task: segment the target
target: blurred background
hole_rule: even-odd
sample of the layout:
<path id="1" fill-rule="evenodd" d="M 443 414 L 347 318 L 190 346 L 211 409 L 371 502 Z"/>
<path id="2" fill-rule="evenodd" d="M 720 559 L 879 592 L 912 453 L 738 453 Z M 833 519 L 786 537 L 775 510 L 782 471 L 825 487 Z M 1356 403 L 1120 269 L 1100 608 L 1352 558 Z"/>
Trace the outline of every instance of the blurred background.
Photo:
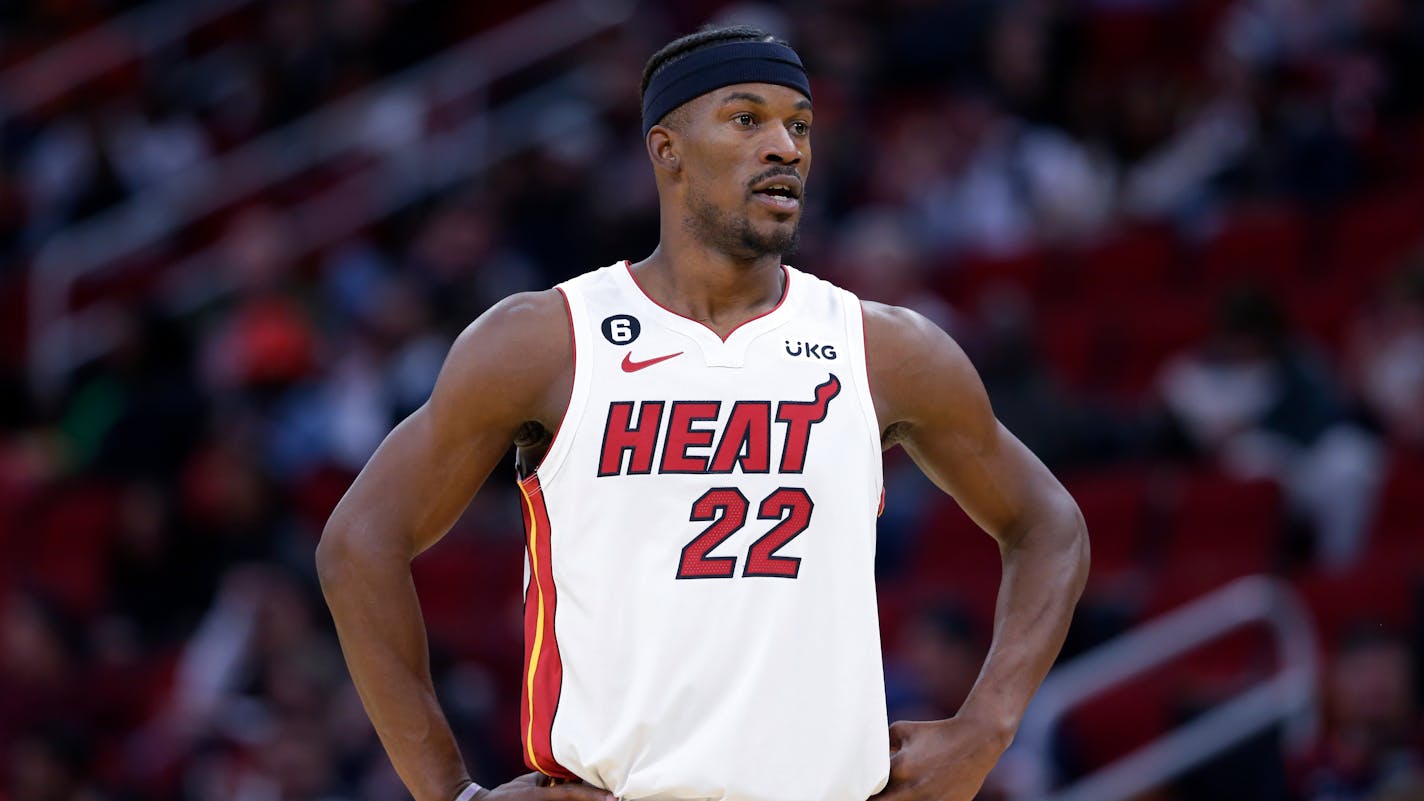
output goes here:
<path id="1" fill-rule="evenodd" d="M 814 78 L 817 153 L 797 264 L 870 298 L 913 307 L 945 326 L 974 358 L 1002 420 L 1058 473 L 1082 505 L 1094 542 L 1094 573 L 1061 663 L 982 798 L 1160 799 L 1164 801 L 1410 801 L 1424 798 L 1424 594 L 1424 5 L 1406 0 L 904 0 L 755 3 L 564 0 L 526 4 L 445 0 L 14 0 L 0 3 L 0 798 L 5 801 L 402 799 L 350 684 L 314 576 L 313 549 L 327 514 L 388 429 L 425 400 L 452 337 L 496 299 L 650 251 L 657 239 L 655 191 L 637 127 L 642 62 L 662 44 L 709 21 L 755 23 L 793 42 Z M 953 714 L 976 674 L 990 631 L 998 551 L 897 452 L 889 454 L 878 563 L 891 716 L 921 719 Z M 517 739 L 522 533 L 512 468 L 495 475 L 445 541 L 415 562 L 441 696 L 477 779 L 490 786 L 523 772 Z M 1133 751 L 1164 734 L 1176 739 L 1152 752 Z"/>

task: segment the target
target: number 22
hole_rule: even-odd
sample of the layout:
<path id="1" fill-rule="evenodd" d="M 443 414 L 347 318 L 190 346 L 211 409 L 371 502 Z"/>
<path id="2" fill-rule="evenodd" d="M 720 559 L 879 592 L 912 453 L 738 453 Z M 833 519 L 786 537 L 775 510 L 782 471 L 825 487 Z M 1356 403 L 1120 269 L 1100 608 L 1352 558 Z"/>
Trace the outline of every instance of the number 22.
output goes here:
<path id="1" fill-rule="evenodd" d="M 734 578 L 737 558 L 733 556 L 713 557 L 706 555 L 744 526 L 750 503 L 737 488 L 721 487 L 709 490 L 693 503 L 689 520 L 712 523 L 683 548 L 677 574 L 677 579 Z M 742 576 L 747 577 L 797 578 L 801 558 L 778 556 L 774 553 L 808 528 L 814 505 L 806 491 L 796 487 L 782 487 L 772 492 L 759 505 L 757 518 L 780 521 L 750 546 Z"/>

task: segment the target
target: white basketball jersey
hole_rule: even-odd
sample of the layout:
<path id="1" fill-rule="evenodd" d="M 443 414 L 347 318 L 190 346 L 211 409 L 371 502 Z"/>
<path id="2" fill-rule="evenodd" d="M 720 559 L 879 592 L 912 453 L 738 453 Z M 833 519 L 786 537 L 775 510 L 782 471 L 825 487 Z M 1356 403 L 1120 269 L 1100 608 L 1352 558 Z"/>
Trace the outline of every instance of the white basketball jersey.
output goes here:
<path id="1" fill-rule="evenodd" d="M 851 293 L 787 266 L 784 296 L 776 308 L 741 325 L 724 340 L 709 328 L 658 305 L 641 291 L 624 261 L 562 283 L 574 334 L 574 381 L 568 410 L 540 467 L 521 481 L 527 534 L 526 647 L 522 731 L 527 764 L 549 775 L 582 779 L 627 800 L 716 799 L 723 801 L 862 801 L 882 789 L 889 775 L 888 737 L 873 568 L 875 523 L 882 494 L 880 435 L 868 387 L 860 303 Z"/>

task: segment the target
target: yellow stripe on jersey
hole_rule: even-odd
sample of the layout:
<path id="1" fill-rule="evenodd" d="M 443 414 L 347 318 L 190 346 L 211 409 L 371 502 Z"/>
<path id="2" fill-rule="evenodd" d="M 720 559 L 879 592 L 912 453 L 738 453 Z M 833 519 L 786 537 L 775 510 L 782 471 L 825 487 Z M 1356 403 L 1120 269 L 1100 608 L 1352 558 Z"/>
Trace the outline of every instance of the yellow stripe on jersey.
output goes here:
<path id="1" fill-rule="evenodd" d="M 533 729 L 535 718 L 535 699 L 534 684 L 543 642 L 545 608 L 542 586 L 539 580 L 539 565 L 537 545 L 538 539 L 538 521 L 530 496 L 521 484 L 519 488 L 524 501 L 528 509 L 530 528 L 528 535 L 528 544 L 532 574 L 531 579 L 537 592 L 537 606 L 536 627 L 526 682 L 528 702 L 528 723 L 525 734 L 525 748 L 531 765 L 540 772 L 545 772 L 536 758 L 533 737 Z"/>

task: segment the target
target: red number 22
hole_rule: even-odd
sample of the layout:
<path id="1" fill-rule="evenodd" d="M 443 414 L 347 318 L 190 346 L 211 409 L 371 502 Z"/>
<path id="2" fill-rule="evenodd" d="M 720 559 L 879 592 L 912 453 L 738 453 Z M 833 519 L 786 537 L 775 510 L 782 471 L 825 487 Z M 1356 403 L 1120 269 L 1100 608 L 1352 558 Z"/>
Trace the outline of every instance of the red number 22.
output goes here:
<path id="1" fill-rule="evenodd" d="M 690 518 L 694 522 L 711 522 L 709 526 L 683 548 L 677 575 L 678 579 L 733 578 L 737 559 L 733 556 L 707 556 L 710 552 L 744 526 L 750 503 L 737 488 L 720 487 L 709 490 L 693 503 Z M 757 518 L 780 521 L 750 546 L 742 576 L 747 577 L 797 578 L 801 559 L 794 557 L 777 556 L 775 552 L 808 528 L 814 505 L 804 488 L 783 487 L 774 491 L 760 503 Z"/>

